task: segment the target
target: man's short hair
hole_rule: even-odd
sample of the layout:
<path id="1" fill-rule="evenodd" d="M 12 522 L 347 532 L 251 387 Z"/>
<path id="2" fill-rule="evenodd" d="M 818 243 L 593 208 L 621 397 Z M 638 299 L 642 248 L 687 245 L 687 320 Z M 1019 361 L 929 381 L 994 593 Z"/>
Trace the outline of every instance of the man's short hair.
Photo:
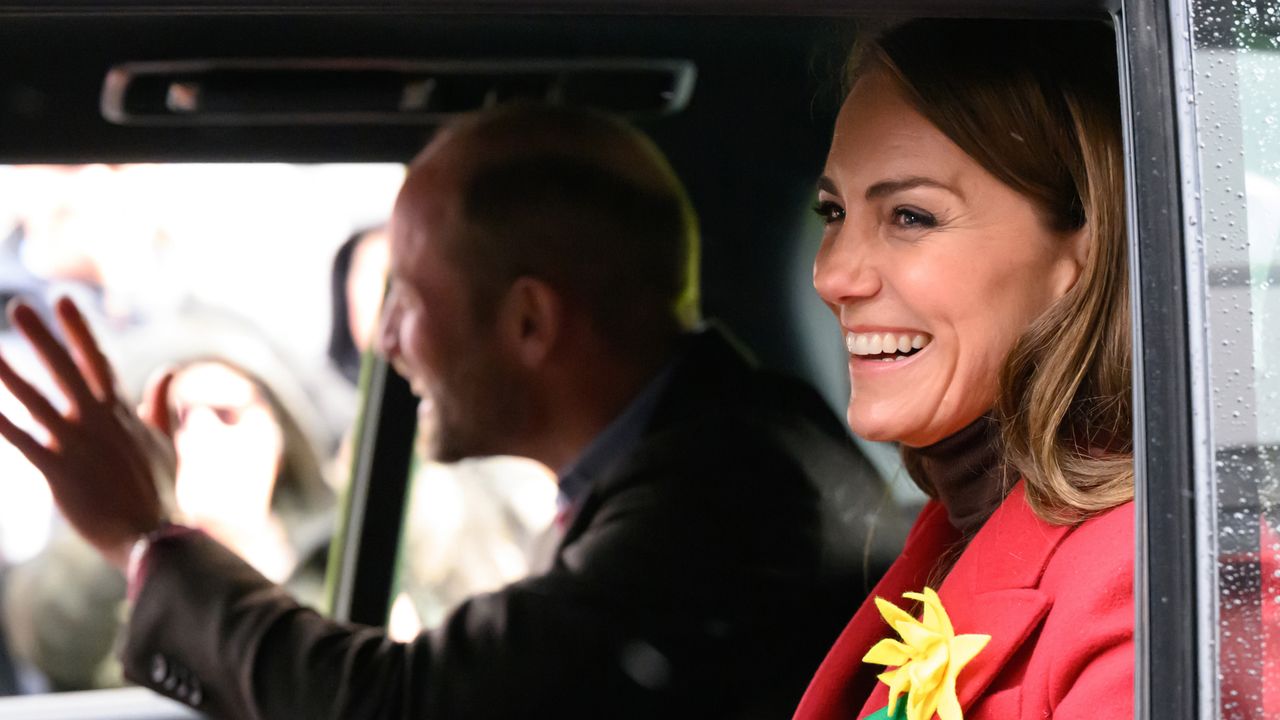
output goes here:
<path id="1" fill-rule="evenodd" d="M 467 117 L 447 130 L 472 140 L 461 195 L 464 236 L 452 251 L 472 283 L 474 304 L 482 321 L 491 315 L 503 293 L 518 276 L 543 279 L 588 313 L 597 332 L 615 349 L 631 352 L 654 350 L 699 320 L 697 219 L 684 188 L 657 147 L 639 131 L 611 116 L 585 109 L 521 103 L 506 106 Z"/>

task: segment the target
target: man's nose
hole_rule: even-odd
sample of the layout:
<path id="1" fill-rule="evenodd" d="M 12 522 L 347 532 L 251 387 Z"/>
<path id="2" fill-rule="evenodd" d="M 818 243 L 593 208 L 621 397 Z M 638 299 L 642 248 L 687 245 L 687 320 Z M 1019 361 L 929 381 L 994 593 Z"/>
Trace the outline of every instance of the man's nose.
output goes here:
<path id="1" fill-rule="evenodd" d="M 881 280 L 875 249 L 876 239 L 847 224 L 839 232 L 824 239 L 815 259 L 813 278 L 814 287 L 824 302 L 833 307 L 874 296 L 880 290 Z"/>

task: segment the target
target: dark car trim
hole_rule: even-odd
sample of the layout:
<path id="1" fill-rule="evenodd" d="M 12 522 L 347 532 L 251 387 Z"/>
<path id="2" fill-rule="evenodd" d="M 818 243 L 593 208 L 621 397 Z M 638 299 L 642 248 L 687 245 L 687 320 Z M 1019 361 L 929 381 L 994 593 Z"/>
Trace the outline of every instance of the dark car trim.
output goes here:
<path id="1" fill-rule="evenodd" d="M 331 596 L 332 615 L 337 619 L 379 626 L 386 623 L 391 603 L 416 426 L 417 403 L 407 383 L 381 358 L 367 360 L 361 386 L 365 400 L 353 467 L 341 532 L 334 543 L 342 549 L 330 557 L 339 558 L 335 587 Z"/>
<path id="2" fill-rule="evenodd" d="M 1137 668 L 1136 719 L 1197 717 L 1197 649 L 1200 638 L 1198 623 L 1193 432 L 1190 419 L 1193 407 L 1188 350 L 1187 284 L 1180 189 L 1178 124 L 1174 64 L 1174 33 L 1168 0 L 1126 0 L 1120 17 L 1126 72 L 1128 110 L 1130 219 L 1134 323 L 1134 439 L 1138 529 L 1135 583 Z"/>
<path id="3" fill-rule="evenodd" d="M 41 14 L 67 13 L 86 14 L 206 14 L 287 13 L 297 15 L 313 13 L 385 14 L 402 12 L 452 14 L 500 13 L 505 14 L 637 14 L 670 13 L 704 15 L 735 15 L 922 16 L 1063 17 L 1117 10 L 1121 0 L 973 0 L 965 3 L 954 0 L 900 0 L 891 4 L 880 0 L 606 0 L 388 0 L 177 0 L 171 3 L 160 0 L 21 0 L 0 3 L 0 13 Z"/>

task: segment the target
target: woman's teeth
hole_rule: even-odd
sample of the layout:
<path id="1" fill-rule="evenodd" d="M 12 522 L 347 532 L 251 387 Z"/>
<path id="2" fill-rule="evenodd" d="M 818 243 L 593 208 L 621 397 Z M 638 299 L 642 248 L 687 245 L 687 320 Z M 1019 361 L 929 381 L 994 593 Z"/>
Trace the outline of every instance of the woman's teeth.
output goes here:
<path id="1" fill-rule="evenodd" d="M 869 356 L 886 355 L 882 359 L 890 361 L 908 356 L 928 345 L 931 341 L 931 337 L 924 334 L 866 333 L 851 333 L 846 333 L 846 346 L 850 354 L 860 356 Z"/>

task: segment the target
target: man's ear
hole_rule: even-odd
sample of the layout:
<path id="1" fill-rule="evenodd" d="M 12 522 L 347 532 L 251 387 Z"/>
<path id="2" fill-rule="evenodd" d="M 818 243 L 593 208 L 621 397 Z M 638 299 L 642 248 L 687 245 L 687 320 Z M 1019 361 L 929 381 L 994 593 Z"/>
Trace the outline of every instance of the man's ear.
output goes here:
<path id="1" fill-rule="evenodd" d="M 1055 298 L 1060 298 L 1075 286 L 1087 265 L 1092 252 L 1093 238 L 1092 227 L 1087 223 L 1078 229 L 1063 234 L 1059 241 L 1063 243 L 1062 253 L 1056 265 L 1051 281 Z"/>
<path id="2" fill-rule="evenodd" d="M 516 279 L 507 291 L 498 320 L 502 342 L 512 349 L 517 362 L 528 368 L 538 368 L 551 353 L 564 330 L 564 303 L 561 296 L 552 286 L 536 278 L 523 276 Z"/>

